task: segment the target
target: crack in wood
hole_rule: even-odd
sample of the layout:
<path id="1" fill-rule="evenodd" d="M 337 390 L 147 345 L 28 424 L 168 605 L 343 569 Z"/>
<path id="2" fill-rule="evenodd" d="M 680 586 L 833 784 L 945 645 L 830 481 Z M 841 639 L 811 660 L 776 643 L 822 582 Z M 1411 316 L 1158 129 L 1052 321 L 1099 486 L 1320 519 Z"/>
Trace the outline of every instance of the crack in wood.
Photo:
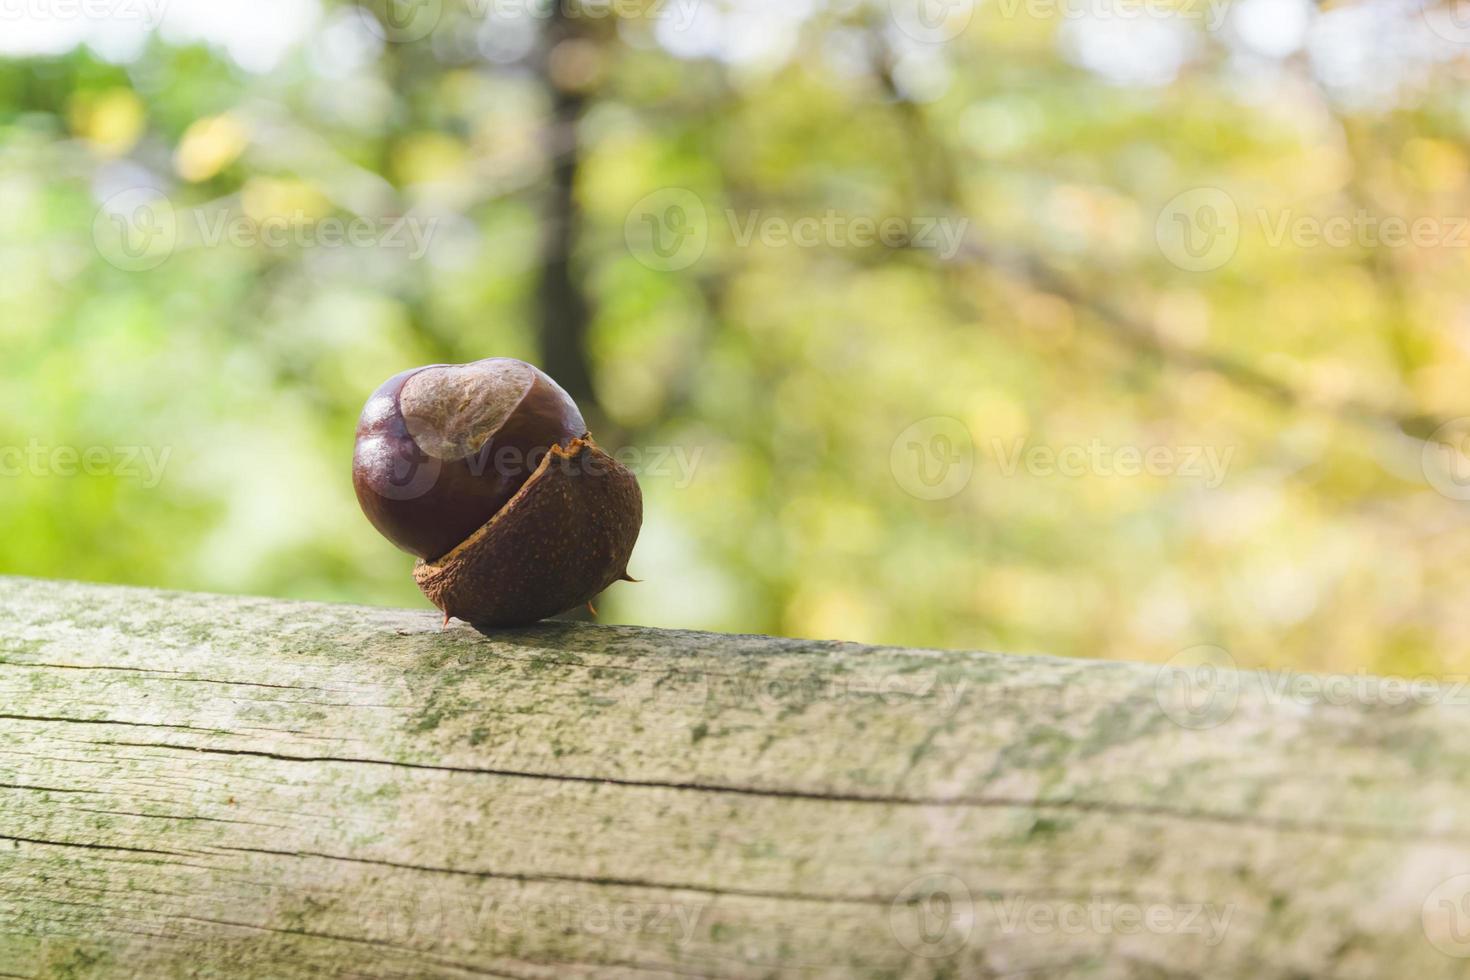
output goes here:
<path id="1" fill-rule="evenodd" d="M 889 906 L 893 901 L 893 895 L 867 895 L 855 896 L 762 889 L 753 889 L 604 876 L 587 876 L 551 873 L 503 872 L 478 869 L 463 869 L 406 863 L 313 851 L 289 851 L 228 845 L 219 849 L 297 858 L 309 858 L 388 867 L 400 870 L 444 874 L 505 881 L 577 884 L 604 887 L 617 887 L 689 892 L 708 895 L 821 903 Z"/>
<path id="2" fill-rule="evenodd" d="M 932 797 L 755 787 L 730 784 L 635 779 L 407 762 L 361 757 L 292 754 L 269 751 L 112 740 L 93 744 L 231 756 L 253 757 L 285 762 L 385 766 L 422 771 L 635 788 L 693 792 L 827 803 L 943 808 L 1055 810 L 1219 824 L 1238 828 L 1295 834 L 1315 834 L 1354 839 L 1417 842 L 1470 843 L 1464 832 L 1266 817 L 1236 813 L 1175 808 L 1159 804 L 1141 804 L 1072 799 L 1068 800 L 965 796 Z"/>
<path id="3" fill-rule="evenodd" d="M 61 841 L 13 835 L 0 834 L 0 840 L 36 845 L 114 852 L 131 853 L 173 857 L 208 856 L 203 852 L 194 851 L 185 852 L 121 845 L 116 845 L 86 842 Z"/>

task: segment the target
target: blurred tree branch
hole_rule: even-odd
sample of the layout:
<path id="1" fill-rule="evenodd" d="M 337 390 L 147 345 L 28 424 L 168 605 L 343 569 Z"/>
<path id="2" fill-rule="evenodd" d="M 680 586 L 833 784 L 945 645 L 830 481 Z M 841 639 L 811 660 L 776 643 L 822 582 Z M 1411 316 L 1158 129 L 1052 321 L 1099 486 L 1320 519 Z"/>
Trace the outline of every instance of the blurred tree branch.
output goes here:
<path id="1" fill-rule="evenodd" d="M 1387 428 L 1419 440 L 1426 440 L 1447 421 L 1433 416 L 1390 409 L 1351 399 L 1328 401 L 1317 399 L 1283 381 L 1244 362 L 1221 353 L 1182 347 L 1170 341 L 1151 323 L 1088 292 L 1041 256 L 1015 249 L 1002 249 L 971 233 L 951 262 L 963 266 L 983 266 L 1022 282 L 1026 287 L 1061 300 L 1107 330 L 1107 335 L 1116 342 L 1177 369 L 1211 371 L 1240 388 L 1284 407 L 1316 409 L 1357 424 L 1380 429 Z M 906 96 L 894 78 L 892 53 L 879 31 L 872 31 L 873 71 L 909 136 L 907 145 L 920 194 L 954 216 L 968 216 L 950 147 L 934 135 L 921 108 Z"/>
<path id="2" fill-rule="evenodd" d="M 543 368 L 569 392 L 582 408 L 594 429 L 605 429 L 606 417 L 597 401 L 587 349 L 587 338 L 591 317 L 590 304 L 572 268 L 575 249 L 582 230 L 582 215 L 576 196 L 580 165 L 580 121 L 588 99 L 575 80 L 559 77 L 556 62 L 559 47 L 584 42 L 576 20 L 569 16 L 564 2 L 553 3 L 544 42 L 541 72 L 551 105 L 552 120 L 546 135 L 546 151 L 550 166 L 550 186 L 543 209 L 543 234 L 537 300 L 537 327 Z"/>

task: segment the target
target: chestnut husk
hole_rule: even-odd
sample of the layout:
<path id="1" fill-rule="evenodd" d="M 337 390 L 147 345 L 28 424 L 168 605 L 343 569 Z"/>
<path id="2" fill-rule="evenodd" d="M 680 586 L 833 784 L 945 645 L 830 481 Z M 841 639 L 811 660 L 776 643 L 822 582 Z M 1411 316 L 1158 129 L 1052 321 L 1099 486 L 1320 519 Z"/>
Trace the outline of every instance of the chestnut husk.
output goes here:
<path id="1" fill-rule="evenodd" d="M 553 445 L 521 488 L 490 520 L 440 558 L 416 562 L 413 577 L 427 598 L 446 615 L 480 626 L 503 627 L 526 625 L 586 603 L 615 581 L 628 579 L 627 566 L 642 523 L 642 498 L 635 475 L 601 450 L 589 436 L 572 440 L 567 446 Z"/>

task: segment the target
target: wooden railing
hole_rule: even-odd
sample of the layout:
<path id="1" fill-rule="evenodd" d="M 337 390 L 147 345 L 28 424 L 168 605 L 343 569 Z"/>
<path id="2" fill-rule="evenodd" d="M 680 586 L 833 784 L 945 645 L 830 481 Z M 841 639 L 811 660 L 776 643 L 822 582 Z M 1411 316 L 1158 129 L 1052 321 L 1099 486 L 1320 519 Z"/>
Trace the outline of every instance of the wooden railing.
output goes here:
<path id="1" fill-rule="evenodd" d="M 441 632 L 437 614 L 0 578 L 0 975 L 20 977 L 637 977 L 1458 977 L 1470 974 L 1470 700 L 1453 684 L 1400 688 L 1369 678 L 1324 684 L 1271 675 L 557 623 L 487 635 L 457 624 Z"/>

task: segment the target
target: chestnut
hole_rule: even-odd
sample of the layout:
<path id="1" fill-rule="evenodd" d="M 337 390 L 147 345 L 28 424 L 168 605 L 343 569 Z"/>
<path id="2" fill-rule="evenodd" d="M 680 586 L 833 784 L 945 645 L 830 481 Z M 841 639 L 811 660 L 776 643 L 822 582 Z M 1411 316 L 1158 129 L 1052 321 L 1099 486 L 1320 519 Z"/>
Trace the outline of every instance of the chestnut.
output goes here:
<path id="1" fill-rule="evenodd" d="M 627 574 L 627 565 L 642 522 L 642 499 L 635 476 L 596 446 L 574 401 L 555 381 L 532 365 L 512 358 L 490 358 L 463 365 L 432 365 L 405 371 L 387 380 L 368 399 L 358 423 L 353 464 L 353 484 L 365 516 L 389 541 L 418 558 L 413 574 L 422 591 L 445 615 L 483 626 L 523 625 L 579 606 Z"/>

